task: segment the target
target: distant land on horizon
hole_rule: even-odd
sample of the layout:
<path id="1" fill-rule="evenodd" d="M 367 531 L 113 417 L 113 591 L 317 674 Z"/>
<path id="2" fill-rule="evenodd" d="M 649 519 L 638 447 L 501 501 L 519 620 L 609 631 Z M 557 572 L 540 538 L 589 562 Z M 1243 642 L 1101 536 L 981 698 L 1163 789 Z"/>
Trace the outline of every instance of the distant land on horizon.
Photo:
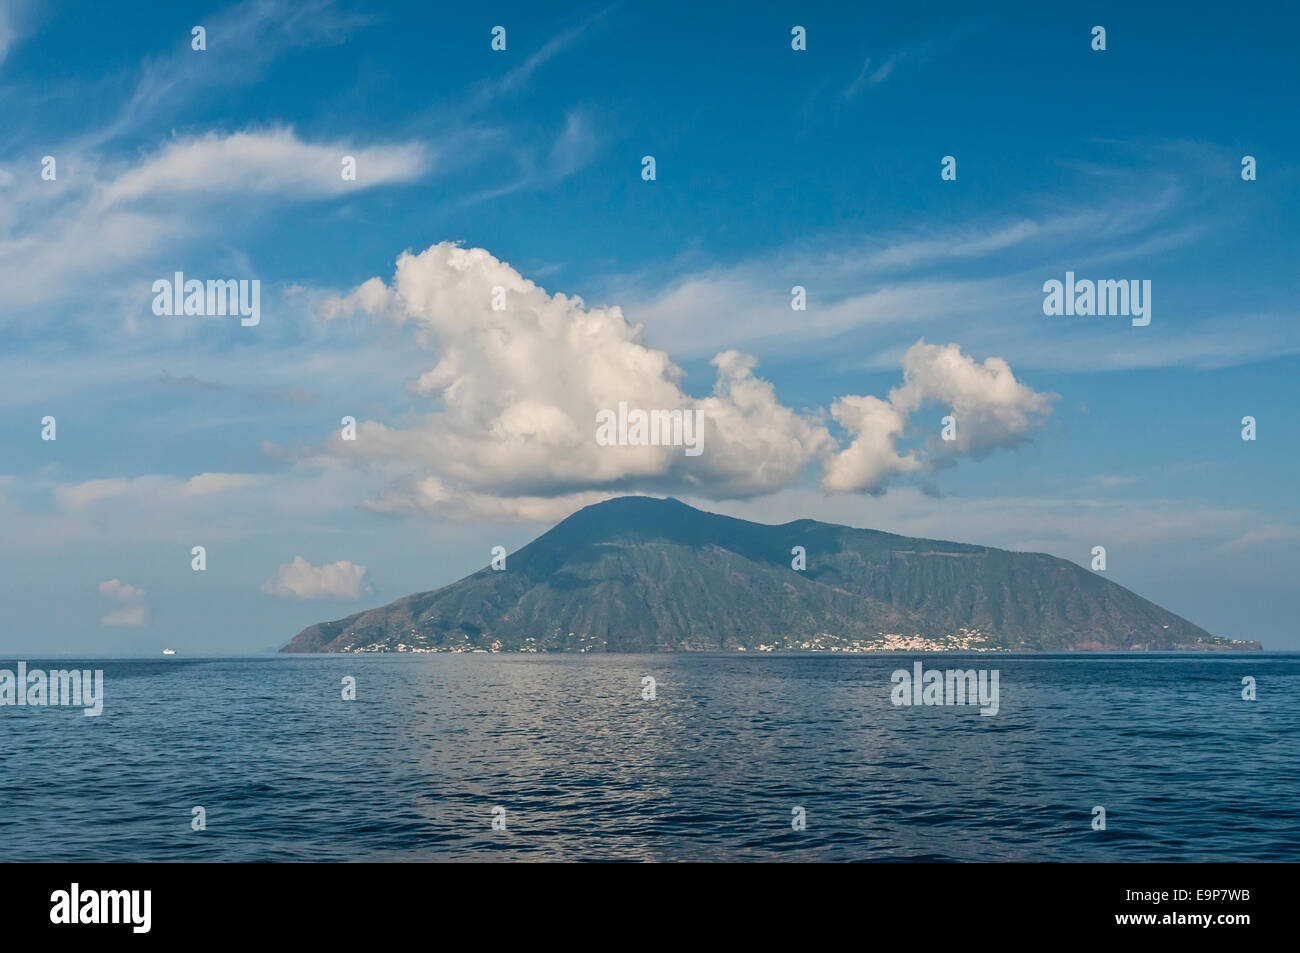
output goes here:
<path id="1" fill-rule="evenodd" d="M 279 651 L 289 653 L 473 651 L 548 652 L 997 650 L 1071 651 L 1262 650 L 1260 642 L 1219 638 L 1096 573 L 1061 558 L 960 543 L 920 539 L 804 519 L 779 525 L 762 524 L 701 511 L 676 500 L 631 495 L 584 507 L 506 559 L 504 571 L 487 567 L 441 589 L 411 595 L 384 606 L 307 627 Z M 804 547 L 805 568 L 794 569 L 795 547 Z"/>

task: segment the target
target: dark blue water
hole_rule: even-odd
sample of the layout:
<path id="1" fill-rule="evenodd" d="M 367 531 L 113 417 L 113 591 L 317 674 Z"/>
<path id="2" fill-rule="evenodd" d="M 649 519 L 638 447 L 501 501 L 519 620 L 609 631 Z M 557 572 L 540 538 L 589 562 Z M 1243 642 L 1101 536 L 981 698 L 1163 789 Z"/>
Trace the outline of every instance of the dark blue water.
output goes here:
<path id="1" fill-rule="evenodd" d="M 455 859 L 1124 860 L 1298 860 L 1300 846 L 1300 656 L 1254 653 L 1210 656 L 593 656 L 437 655 L 82 662 L 104 670 L 106 703 L 98 719 L 71 708 L 0 708 L 0 856 L 7 860 L 434 860 Z M 928 667 L 998 668 L 1001 712 L 982 718 L 975 707 L 895 707 L 889 702 L 890 673 L 920 658 Z M 342 701 L 340 679 L 357 678 L 357 700 Z M 657 679 L 656 700 L 641 700 L 642 675 Z M 1258 700 L 1240 698 L 1245 674 L 1257 679 Z M 1107 809 L 1107 830 L 1091 829 L 1093 806 Z M 206 810 L 207 830 L 191 830 L 191 808 Z M 492 808 L 505 807 L 506 830 L 492 830 Z M 807 830 L 791 829 L 794 806 L 806 810 Z M 31 667 L 66 668 L 72 663 L 28 660 Z"/>

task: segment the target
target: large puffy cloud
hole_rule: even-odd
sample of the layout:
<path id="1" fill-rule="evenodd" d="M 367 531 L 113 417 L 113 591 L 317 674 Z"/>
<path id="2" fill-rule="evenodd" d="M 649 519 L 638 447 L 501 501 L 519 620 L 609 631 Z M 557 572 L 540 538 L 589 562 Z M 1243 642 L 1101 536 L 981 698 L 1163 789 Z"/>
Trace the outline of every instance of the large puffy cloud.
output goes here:
<path id="1" fill-rule="evenodd" d="M 939 444 L 948 454 L 981 457 L 995 450 L 1024 443 L 1050 411 L 1052 395 L 1040 393 L 1017 380 L 1007 362 L 999 357 L 988 357 L 982 364 L 962 353 L 956 344 L 942 346 L 926 344 L 923 339 L 907 351 L 903 361 L 905 385 L 890 392 L 890 402 L 901 411 L 909 414 L 927 403 L 949 408 L 956 421 L 956 439 Z"/>
<path id="2" fill-rule="evenodd" d="M 373 592 L 366 567 L 344 560 L 315 567 L 299 554 L 292 562 L 279 567 L 275 576 L 263 583 L 262 591 L 268 594 L 305 600 L 327 598 L 358 599 Z"/>
<path id="3" fill-rule="evenodd" d="M 851 437 L 850 446 L 830 457 L 823 470 L 822 487 L 834 491 L 881 493 L 898 474 L 932 470 L 951 464 L 961 456 L 979 457 L 1027 442 L 1049 413 L 1054 395 L 1037 392 L 1016 379 L 1006 360 L 992 356 L 980 364 L 954 344 L 932 346 L 921 339 L 903 356 L 904 385 L 891 390 L 886 401 L 872 396 L 839 398 L 832 406 L 832 415 Z M 926 405 L 944 409 L 954 418 L 955 430 L 951 439 L 943 439 L 937 416 L 928 427 L 930 434 L 923 448 L 903 454 L 898 448 L 912 416 Z"/>
<path id="4" fill-rule="evenodd" d="M 880 492 L 896 476 L 932 469 L 933 461 L 964 453 L 981 453 L 1025 436 L 1046 409 L 1046 399 L 1015 380 L 1005 362 L 993 357 L 980 366 L 953 345 L 940 349 L 919 341 L 904 358 L 904 383 L 886 399 L 850 395 L 833 402 L 830 415 L 849 438 L 842 449 L 821 411 L 799 411 L 782 405 L 771 383 L 755 375 L 755 359 L 732 349 L 715 355 L 716 378 L 710 395 L 696 398 L 683 389 L 683 372 L 666 353 L 645 344 L 642 326 L 629 323 L 619 307 L 588 307 L 582 299 L 542 289 L 485 250 L 441 242 L 418 254 L 403 253 L 390 284 L 376 277 L 326 303 L 323 314 L 332 321 L 359 311 L 410 331 L 418 345 L 437 350 L 440 359 L 411 386 L 433 403 L 435 409 L 399 426 L 371 420 L 359 423 L 355 441 L 336 435 L 324 450 L 328 455 L 407 467 L 408 475 L 365 504 L 373 510 L 397 513 L 430 512 L 537 519 L 552 519 L 588 502 L 620 493 L 684 493 L 711 499 L 745 499 L 794 485 L 810 464 L 822 463 L 824 490 L 841 492 Z M 702 453 L 688 456 L 682 446 L 605 446 L 595 439 L 598 413 L 629 409 L 700 413 L 703 423 Z M 929 402 L 945 403 L 961 416 L 963 443 L 929 452 L 899 449 L 912 412 Z"/>
<path id="5" fill-rule="evenodd" d="M 897 443 L 907 423 L 907 415 L 891 404 L 873 396 L 846 396 L 832 404 L 832 416 L 852 436 L 849 446 L 829 459 L 824 468 L 822 485 L 827 490 L 881 492 L 894 476 L 923 469 L 923 464 L 912 454 L 903 455 L 898 452 Z"/>
<path id="6" fill-rule="evenodd" d="M 781 405 L 771 385 L 753 375 L 753 360 L 732 351 L 716 356 L 717 378 L 711 396 L 696 399 L 682 389 L 683 373 L 664 352 L 645 345 L 640 325 L 630 325 L 618 307 L 588 308 L 580 298 L 548 293 L 487 252 L 445 243 L 400 258 L 391 288 L 374 278 L 326 309 L 331 317 L 356 308 L 414 327 L 420 341 L 439 347 L 439 363 L 415 382 L 415 391 L 435 399 L 440 408 L 403 430 L 372 421 L 362 422 L 355 441 L 334 440 L 333 453 L 403 460 L 432 471 L 438 481 L 394 488 L 374 505 L 384 508 L 439 507 L 455 496 L 553 497 L 593 491 L 616 492 L 692 490 L 715 498 L 754 496 L 789 484 L 814 457 L 834 445 L 824 425 Z M 682 446 L 600 446 L 595 439 L 597 413 L 617 410 L 622 402 L 630 409 L 702 412 L 703 453 L 689 457 Z"/>

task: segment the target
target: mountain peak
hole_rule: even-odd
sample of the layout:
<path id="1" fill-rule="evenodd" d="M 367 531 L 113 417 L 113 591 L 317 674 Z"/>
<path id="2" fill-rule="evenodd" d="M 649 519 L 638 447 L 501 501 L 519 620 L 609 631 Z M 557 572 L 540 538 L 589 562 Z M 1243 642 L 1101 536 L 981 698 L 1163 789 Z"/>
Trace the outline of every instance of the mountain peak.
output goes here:
<path id="1" fill-rule="evenodd" d="M 486 567 L 452 585 L 302 631 L 282 651 L 595 651 L 960 649 L 1087 650 L 1259 648 L 1258 644 L 1222 640 L 1093 572 L 1046 554 L 1010 552 L 976 545 L 920 539 L 805 520 L 771 526 L 699 510 L 675 499 L 632 495 L 585 506 L 507 558 L 504 571 Z"/>

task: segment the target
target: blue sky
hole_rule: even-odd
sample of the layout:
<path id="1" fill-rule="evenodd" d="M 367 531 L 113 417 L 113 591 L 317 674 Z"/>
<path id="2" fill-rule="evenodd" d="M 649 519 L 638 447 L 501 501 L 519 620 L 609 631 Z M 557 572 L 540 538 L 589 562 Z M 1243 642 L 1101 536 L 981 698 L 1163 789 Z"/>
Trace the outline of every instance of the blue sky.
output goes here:
<path id="1" fill-rule="evenodd" d="M 710 509 L 771 522 L 805 517 L 1053 554 L 1088 565 L 1093 545 L 1107 546 L 1108 576 L 1217 634 L 1300 650 L 1292 605 L 1300 562 L 1297 277 L 1296 13 L 1243 8 L 1211 21 L 1176 5 L 1095 4 L 1071 11 L 1018 4 L 843 11 L 832 5 L 581 4 L 559 14 L 516 3 L 464 10 L 396 3 L 381 12 L 339 2 L 126 6 L 0 3 L 0 544 L 1 652 L 232 652 L 276 647 L 306 625 L 450 582 L 486 564 L 491 546 L 518 547 L 578 504 L 625 492 L 669 493 Z M 596 452 L 587 437 L 589 401 L 623 399 L 703 406 L 715 427 L 699 461 Z M 179 271 L 191 277 L 260 280 L 262 322 L 154 315 L 151 283 Z M 1150 279 L 1153 321 L 1043 315 L 1043 283 L 1069 271 L 1094 279 Z M 933 442 L 955 399 L 963 441 L 950 451 Z M 476 311 L 498 280 L 513 299 L 501 316 Z M 354 445 L 337 441 L 342 415 L 362 422 Z M 358 158 L 356 182 L 337 176 L 341 155 Z M 208 570 L 191 571 L 191 546 L 207 547 Z M 1240 439 L 1242 416 L 1258 418 L 1258 440 Z M 39 439 L 43 416 L 57 417 L 58 440 Z M 807 288 L 807 311 L 790 310 L 792 286 Z M 1258 180 L 1242 181 L 1242 156 L 1256 157 Z M 956 181 L 939 178 L 944 155 L 957 158 Z M 1107 28 L 1107 50 L 1091 49 L 1092 26 Z M 507 50 L 490 49 L 493 26 L 506 27 Z M 807 50 L 791 50 L 793 26 L 807 28 Z M 205 26 L 207 50 L 191 50 L 193 26 Z M 656 181 L 642 180 L 642 156 L 656 157 Z M 42 157 L 56 158 L 57 179 L 41 179 Z"/>

